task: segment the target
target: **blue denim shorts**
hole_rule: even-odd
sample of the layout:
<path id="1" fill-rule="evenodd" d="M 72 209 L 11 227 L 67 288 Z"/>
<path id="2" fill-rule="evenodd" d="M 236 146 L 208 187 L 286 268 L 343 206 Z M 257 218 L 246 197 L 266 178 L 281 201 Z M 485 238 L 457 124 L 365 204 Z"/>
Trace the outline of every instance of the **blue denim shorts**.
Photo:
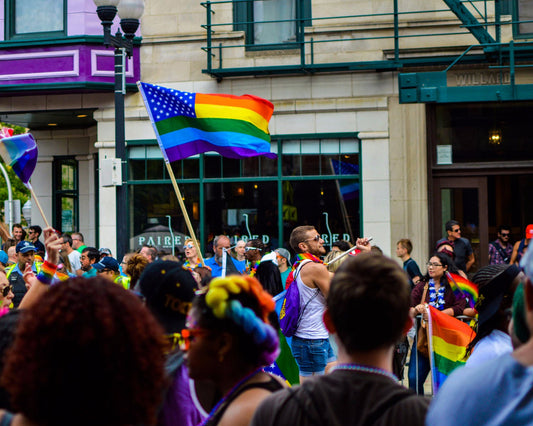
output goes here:
<path id="1" fill-rule="evenodd" d="M 294 336 L 292 338 L 291 347 L 293 355 L 299 367 L 300 375 L 303 377 L 315 374 L 324 374 L 327 363 L 337 360 L 328 339 L 304 339 Z"/>

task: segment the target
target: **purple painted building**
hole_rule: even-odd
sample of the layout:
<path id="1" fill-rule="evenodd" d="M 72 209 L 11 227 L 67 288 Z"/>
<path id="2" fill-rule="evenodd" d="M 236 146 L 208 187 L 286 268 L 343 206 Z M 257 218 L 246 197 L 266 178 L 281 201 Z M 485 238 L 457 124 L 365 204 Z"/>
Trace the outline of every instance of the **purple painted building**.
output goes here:
<path id="1" fill-rule="evenodd" d="M 50 224 L 60 231 L 69 232 L 82 231 L 88 246 L 98 246 L 102 243 L 114 248 L 113 242 L 106 238 L 114 234 L 114 230 L 99 232 L 103 223 L 114 222 L 114 206 L 110 201 L 115 188 L 103 189 L 100 174 L 102 159 L 114 157 L 114 139 L 98 141 L 100 129 L 114 128 L 114 117 L 105 111 L 114 111 L 114 48 L 103 46 L 103 31 L 93 0 L 5 0 L 0 3 L 0 25 L 4 28 L 0 33 L 0 122 L 27 127 L 37 140 L 40 155 L 31 182 Z M 140 80 L 140 33 L 136 33 L 132 58 L 126 58 L 125 73 L 127 91 L 133 95 L 137 91 L 136 82 Z M 30 223 L 43 226 L 44 222 L 34 202 Z M 112 28 L 112 35 L 118 30 L 118 15 Z"/>
<path id="2" fill-rule="evenodd" d="M 102 44 L 102 28 L 96 13 L 96 7 L 92 0 L 48 0 L 54 13 L 54 18 L 40 12 L 36 15 L 24 8 L 33 5 L 41 7 L 42 3 L 35 0 L 8 0 L 0 5 L 0 23 L 4 24 L 5 31 L 0 32 L 0 94 L 43 90 L 72 91 L 80 90 L 89 91 L 109 91 L 114 81 L 114 48 L 105 48 Z M 126 69 L 126 82 L 130 89 L 135 90 L 135 84 L 140 78 L 139 46 L 137 43 L 132 57 L 127 60 Z M 49 31 L 29 31 L 23 23 L 32 19 L 45 20 L 51 18 Z M 63 13 L 63 22 L 54 22 L 57 13 Z M 36 30 L 47 29 L 45 23 Z M 53 8 L 55 2 L 59 11 Z M 117 23 L 112 31 L 116 31 Z"/>

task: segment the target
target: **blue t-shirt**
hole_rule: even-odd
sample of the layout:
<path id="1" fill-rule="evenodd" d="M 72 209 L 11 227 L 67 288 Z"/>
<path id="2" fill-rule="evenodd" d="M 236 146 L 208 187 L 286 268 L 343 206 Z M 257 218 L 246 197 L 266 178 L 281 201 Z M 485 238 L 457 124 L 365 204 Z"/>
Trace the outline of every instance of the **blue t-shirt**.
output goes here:
<path id="1" fill-rule="evenodd" d="M 431 426 L 479 425 L 510 426 L 532 424 L 533 414 L 533 366 L 523 366 L 514 359 L 511 354 L 507 354 L 477 366 L 459 368 L 453 372 L 433 399 L 426 418 L 426 425 Z"/>
<path id="2" fill-rule="evenodd" d="M 222 275 L 222 266 L 217 264 L 214 256 L 205 260 L 205 265 L 211 268 L 211 274 L 212 278 L 219 277 Z M 234 274 L 238 273 L 242 273 L 236 263 L 239 262 L 230 256 L 227 256 L 226 267 L 226 275 Z"/>

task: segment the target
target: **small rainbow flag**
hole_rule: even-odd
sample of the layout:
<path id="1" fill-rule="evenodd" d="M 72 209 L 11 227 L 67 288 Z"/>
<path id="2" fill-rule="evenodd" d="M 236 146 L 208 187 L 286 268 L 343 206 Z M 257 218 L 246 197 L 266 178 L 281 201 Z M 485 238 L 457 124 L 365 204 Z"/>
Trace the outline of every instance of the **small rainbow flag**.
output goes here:
<path id="1" fill-rule="evenodd" d="M 465 278 L 459 275 L 447 272 L 447 277 L 450 285 L 456 297 L 463 298 L 467 296 L 470 308 L 474 308 L 476 302 L 478 298 L 478 289 L 477 285 Z"/>
<path id="2" fill-rule="evenodd" d="M 467 324 L 453 317 L 443 313 L 430 305 L 428 311 L 430 361 L 432 369 L 433 392 L 436 393 L 441 386 L 452 371 L 465 364 L 465 360 L 466 348 L 476 334 Z"/>
<path id="3" fill-rule="evenodd" d="M 32 135 L 28 133 L 19 135 L 12 136 L 14 130 L 10 129 L 4 128 L 0 132 L 0 155 L 6 164 L 10 166 L 16 174 L 27 187 L 29 187 L 29 181 L 37 163 L 38 151 L 36 142 Z"/>
<path id="4" fill-rule="evenodd" d="M 271 158 L 277 158 L 276 154 L 270 152 L 270 139 L 268 124 L 273 112 L 273 104 L 265 99 L 250 95 L 237 96 L 224 94 L 206 94 L 186 92 L 147 83 L 139 82 L 138 85 L 155 131 L 160 147 L 167 162 L 177 161 L 200 153 L 215 151 L 225 157 L 238 159 L 261 155 Z"/>

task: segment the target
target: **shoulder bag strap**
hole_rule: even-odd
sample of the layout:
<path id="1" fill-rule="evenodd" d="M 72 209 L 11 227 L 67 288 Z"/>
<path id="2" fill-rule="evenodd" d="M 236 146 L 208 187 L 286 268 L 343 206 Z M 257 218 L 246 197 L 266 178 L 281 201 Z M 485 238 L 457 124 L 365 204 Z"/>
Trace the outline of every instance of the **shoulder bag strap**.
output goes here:
<path id="1" fill-rule="evenodd" d="M 304 306 L 300 311 L 298 315 L 298 319 L 296 329 L 296 331 L 299 327 L 300 323 L 302 319 L 303 314 L 308 306 L 314 298 L 316 298 L 320 292 L 320 290 L 317 286 L 316 292 L 309 299 Z M 305 264 L 306 264 L 312 261 L 311 260 L 307 260 L 300 265 L 297 272 L 298 274 L 302 271 L 301 270 Z M 294 279 L 294 284 L 297 285 L 297 276 L 295 276 Z"/>
<path id="2" fill-rule="evenodd" d="M 494 242 L 492 242 L 491 245 L 497 250 L 504 261 L 505 262 L 509 261 L 509 257 L 502 247 L 498 243 Z"/>

